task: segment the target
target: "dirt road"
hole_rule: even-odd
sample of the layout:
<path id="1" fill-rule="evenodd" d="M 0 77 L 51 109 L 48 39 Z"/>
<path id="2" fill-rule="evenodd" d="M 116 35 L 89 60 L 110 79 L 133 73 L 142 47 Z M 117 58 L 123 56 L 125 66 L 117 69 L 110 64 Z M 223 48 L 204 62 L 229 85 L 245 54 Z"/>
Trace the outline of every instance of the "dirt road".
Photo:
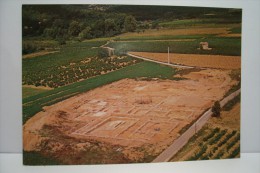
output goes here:
<path id="1" fill-rule="evenodd" d="M 129 53 L 127 53 L 127 55 L 132 57 L 142 59 L 146 61 L 149 61 L 165 65 L 174 67 L 189 68 L 195 68 L 192 66 L 179 65 L 167 63 L 163 62 L 150 59 L 139 56 Z M 207 69 L 205 68 L 200 68 L 203 69 Z"/>

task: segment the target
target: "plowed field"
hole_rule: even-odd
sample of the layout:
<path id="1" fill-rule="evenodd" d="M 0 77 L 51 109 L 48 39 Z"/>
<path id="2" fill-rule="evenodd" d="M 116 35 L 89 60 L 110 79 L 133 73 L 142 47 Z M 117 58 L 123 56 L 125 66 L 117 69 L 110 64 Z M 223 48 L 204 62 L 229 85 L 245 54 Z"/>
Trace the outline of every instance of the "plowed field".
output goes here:
<path id="1" fill-rule="evenodd" d="M 199 67 L 217 68 L 222 69 L 237 69 L 241 68 L 241 57 L 239 56 L 231 56 L 213 55 L 209 55 L 189 54 L 180 54 L 170 53 L 169 57 L 170 61 L 170 63 L 183 65 Z M 146 58 L 158 61 L 164 62 L 168 62 L 168 54 L 166 53 L 161 53 L 141 52 L 129 52 L 132 54 Z"/>

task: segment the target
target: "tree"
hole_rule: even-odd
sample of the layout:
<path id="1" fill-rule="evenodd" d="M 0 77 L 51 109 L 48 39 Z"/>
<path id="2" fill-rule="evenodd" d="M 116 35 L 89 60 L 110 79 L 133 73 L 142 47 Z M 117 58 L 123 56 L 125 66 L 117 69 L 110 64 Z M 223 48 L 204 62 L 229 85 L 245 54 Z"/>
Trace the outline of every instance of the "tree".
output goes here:
<path id="1" fill-rule="evenodd" d="M 125 17 L 124 26 L 124 30 L 127 32 L 131 32 L 135 31 L 137 24 L 137 23 L 134 17 L 132 16 L 127 16 Z"/>
<path id="2" fill-rule="evenodd" d="M 80 27 L 81 29 L 79 22 L 75 21 L 72 21 L 69 26 L 68 33 L 69 31 L 69 35 L 74 36 L 78 36 L 78 35 L 80 32 Z"/>
<path id="3" fill-rule="evenodd" d="M 82 30 L 79 34 L 79 36 L 81 40 L 88 39 L 92 38 L 91 32 L 91 28 L 90 27 L 86 27 L 86 28 Z"/>
<path id="4" fill-rule="evenodd" d="M 107 19 L 104 21 L 105 27 L 105 36 L 112 36 L 117 32 L 117 28 L 114 20 L 112 19 Z"/>
<path id="5" fill-rule="evenodd" d="M 212 109 L 212 111 L 213 115 L 211 116 L 215 117 L 219 117 L 220 115 L 221 108 L 220 105 L 219 101 L 216 101 L 213 106 Z"/>

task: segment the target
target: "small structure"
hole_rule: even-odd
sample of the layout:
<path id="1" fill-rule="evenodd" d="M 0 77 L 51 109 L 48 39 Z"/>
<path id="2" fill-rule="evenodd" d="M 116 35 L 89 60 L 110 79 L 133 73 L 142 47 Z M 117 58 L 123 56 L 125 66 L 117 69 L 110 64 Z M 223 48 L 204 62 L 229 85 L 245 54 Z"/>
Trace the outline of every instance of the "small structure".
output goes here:
<path id="1" fill-rule="evenodd" d="M 212 48 L 209 48 L 209 46 L 208 42 L 200 42 L 200 46 L 199 49 L 202 50 L 212 50 Z"/>
<path id="2" fill-rule="evenodd" d="M 114 54 L 114 50 L 116 49 L 108 47 L 107 48 L 109 56 L 113 56 Z"/>

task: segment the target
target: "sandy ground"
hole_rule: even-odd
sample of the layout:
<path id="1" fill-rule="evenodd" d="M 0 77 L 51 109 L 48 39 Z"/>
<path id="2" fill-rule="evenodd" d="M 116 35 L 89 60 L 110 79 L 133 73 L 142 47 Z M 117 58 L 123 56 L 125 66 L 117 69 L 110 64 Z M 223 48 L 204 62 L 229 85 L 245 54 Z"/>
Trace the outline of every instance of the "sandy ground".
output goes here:
<path id="1" fill-rule="evenodd" d="M 151 81 L 124 79 L 73 97 L 48 107 L 44 107 L 43 111 L 38 113 L 26 122 L 23 128 L 23 149 L 26 151 L 42 151 L 46 153 L 52 153 L 54 157 L 59 158 L 59 154 L 63 152 L 77 152 L 80 150 L 88 150 L 90 141 L 98 143 L 105 143 L 106 145 L 117 146 L 117 151 L 119 151 L 132 161 L 145 157 L 145 152 L 155 156 L 161 152 L 177 138 L 181 129 L 186 125 L 190 123 L 214 103 L 214 101 L 221 99 L 224 95 L 236 81 L 232 81 L 229 75 L 230 71 L 214 70 L 202 70 L 197 72 L 192 72 L 184 76 L 186 80 L 175 81 L 155 79 Z M 73 142 L 67 143 L 68 139 L 72 139 Z M 136 148 L 143 149 L 137 151 Z"/>
<path id="2" fill-rule="evenodd" d="M 228 69 L 237 69 L 241 68 L 241 57 L 239 56 L 230 56 L 214 55 L 210 55 L 190 54 L 182 54 L 170 53 L 170 62 L 174 64 L 178 64 L 183 65 L 201 67 L 215 68 Z M 168 54 L 166 53 L 161 53 L 141 52 L 129 52 L 129 53 L 146 58 L 164 62 L 168 62 Z"/>

